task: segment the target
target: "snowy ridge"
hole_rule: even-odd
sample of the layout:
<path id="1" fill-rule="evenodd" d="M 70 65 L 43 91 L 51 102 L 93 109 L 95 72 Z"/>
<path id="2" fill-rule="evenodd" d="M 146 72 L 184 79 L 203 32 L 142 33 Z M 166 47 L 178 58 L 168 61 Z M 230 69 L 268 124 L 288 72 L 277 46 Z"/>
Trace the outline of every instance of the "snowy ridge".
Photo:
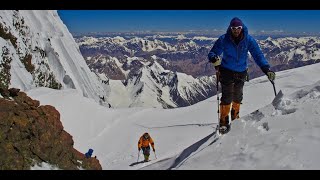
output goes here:
<path id="1" fill-rule="evenodd" d="M 101 101 L 101 97 L 107 97 L 109 89 L 106 85 L 102 85 L 97 75 L 91 72 L 81 54 L 78 46 L 70 33 L 59 17 L 57 11 L 31 11 L 0 11 L 0 23 L 5 32 L 12 35 L 10 39 L 6 39 L 0 38 L 1 53 L 4 53 L 4 46 L 8 49 L 12 59 L 10 65 L 11 81 L 7 84 L 11 87 L 19 88 L 24 91 L 37 87 L 48 87 L 56 89 L 72 88 L 79 90 L 85 97 L 94 98 L 97 102 Z"/>
<path id="2" fill-rule="evenodd" d="M 212 94 L 214 90 L 209 87 L 214 87 L 214 76 L 209 77 L 193 78 L 192 76 L 181 73 L 174 72 L 164 69 L 157 61 L 151 62 L 145 61 L 137 58 L 128 58 L 127 64 L 135 63 L 139 62 L 142 67 L 134 71 L 130 71 L 128 78 L 122 83 L 114 81 L 109 82 L 112 83 L 111 88 L 119 90 L 120 89 L 121 93 L 115 91 L 111 91 L 110 98 L 110 102 L 116 107 L 152 107 L 169 108 L 185 106 L 193 104 L 201 99 L 205 99 L 211 91 Z M 125 102 L 122 97 L 128 97 Z"/>

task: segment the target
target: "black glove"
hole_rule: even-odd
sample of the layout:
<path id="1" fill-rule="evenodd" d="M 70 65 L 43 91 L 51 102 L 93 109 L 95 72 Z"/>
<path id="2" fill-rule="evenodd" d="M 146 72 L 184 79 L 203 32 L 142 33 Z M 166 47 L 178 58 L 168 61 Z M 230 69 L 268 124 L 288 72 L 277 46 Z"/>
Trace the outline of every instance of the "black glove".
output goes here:
<path id="1" fill-rule="evenodd" d="M 267 76 L 270 81 L 274 81 L 275 79 L 275 75 L 276 77 L 275 72 L 271 71 L 268 67 L 263 67 L 265 68 L 261 68 L 262 70 Z"/>
<path id="2" fill-rule="evenodd" d="M 219 56 L 215 55 L 208 61 L 214 64 L 213 65 L 215 66 L 216 70 L 217 68 L 216 67 L 220 66 L 221 62 L 221 58 Z"/>
<path id="3" fill-rule="evenodd" d="M 138 151 L 142 150 L 140 149 L 142 148 L 138 148 Z"/>
<path id="4" fill-rule="evenodd" d="M 209 58 L 209 62 L 214 63 L 220 58 L 216 55 L 213 56 L 213 58 L 212 56 L 210 60 Z"/>
<path id="5" fill-rule="evenodd" d="M 153 152 L 155 152 L 155 149 L 153 149 Z"/>

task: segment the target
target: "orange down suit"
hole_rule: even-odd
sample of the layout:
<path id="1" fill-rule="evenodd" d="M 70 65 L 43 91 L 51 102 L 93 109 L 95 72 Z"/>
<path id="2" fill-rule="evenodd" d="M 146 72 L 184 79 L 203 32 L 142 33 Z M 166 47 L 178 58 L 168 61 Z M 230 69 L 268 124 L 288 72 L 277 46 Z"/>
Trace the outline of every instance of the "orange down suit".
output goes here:
<path id="1" fill-rule="evenodd" d="M 155 147 L 154 149 L 154 143 L 153 139 L 149 136 L 149 137 L 150 138 L 146 139 L 142 136 L 141 136 L 138 142 L 138 147 L 139 149 L 143 147 L 144 147 L 144 148 L 149 146 L 150 143 L 154 151 Z"/>

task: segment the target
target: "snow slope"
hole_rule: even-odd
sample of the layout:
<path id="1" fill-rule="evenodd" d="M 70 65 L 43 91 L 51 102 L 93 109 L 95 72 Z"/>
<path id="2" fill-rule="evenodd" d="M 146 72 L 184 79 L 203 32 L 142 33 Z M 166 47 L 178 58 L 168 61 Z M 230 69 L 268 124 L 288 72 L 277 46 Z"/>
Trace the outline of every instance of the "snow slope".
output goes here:
<path id="1" fill-rule="evenodd" d="M 26 93 L 32 97 L 40 100 L 40 104 L 50 104 L 56 107 L 61 114 L 61 120 L 67 132 L 73 135 L 76 149 L 84 153 L 90 148 L 94 148 L 94 153 L 101 162 L 103 169 L 228 169 L 320 169 L 320 160 L 317 154 L 320 144 L 319 118 L 320 100 L 320 85 L 318 73 L 320 69 L 320 64 L 315 64 L 277 73 L 276 84 L 277 91 L 282 90 L 284 94 L 283 99 L 275 106 L 271 105 L 274 95 L 271 83 L 264 77 L 257 78 L 244 85 L 244 99 L 240 114 L 241 118 L 233 123 L 231 132 L 217 139 L 213 133 L 217 122 L 217 103 L 216 96 L 188 107 L 172 109 L 140 108 L 106 109 L 90 99 L 84 98 L 77 92 L 73 90 L 66 90 L 60 91 L 44 88 L 34 89 Z M 137 141 L 144 132 L 149 132 L 155 142 L 156 156 L 151 152 L 151 162 L 128 166 L 138 161 Z M 139 162 L 143 155 L 139 154 Z"/>

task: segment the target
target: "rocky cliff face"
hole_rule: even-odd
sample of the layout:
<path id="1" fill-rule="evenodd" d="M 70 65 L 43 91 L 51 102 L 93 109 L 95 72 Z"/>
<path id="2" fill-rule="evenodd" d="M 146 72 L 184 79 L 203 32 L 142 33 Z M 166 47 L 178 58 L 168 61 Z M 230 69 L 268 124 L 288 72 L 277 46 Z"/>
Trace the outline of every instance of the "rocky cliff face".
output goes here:
<path id="1" fill-rule="evenodd" d="M 19 92 L 19 89 L 0 89 L 1 96 L 0 97 L 0 169 L 3 170 L 18 170 L 29 169 L 33 166 L 40 163 L 45 162 L 60 169 L 68 169 L 72 170 L 81 169 L 90 169 L 101 170 L 102 168 L 98 159 L 92 158 L 85 158 L 84 154 L 81 153 L 72 147 L 74 143 L 71 135 L 64 130 L 60 118 L 59 112 L 53 107 L 49 105 L 39 106 L 39 101 L 30 98 L 23 92 Z"/>

